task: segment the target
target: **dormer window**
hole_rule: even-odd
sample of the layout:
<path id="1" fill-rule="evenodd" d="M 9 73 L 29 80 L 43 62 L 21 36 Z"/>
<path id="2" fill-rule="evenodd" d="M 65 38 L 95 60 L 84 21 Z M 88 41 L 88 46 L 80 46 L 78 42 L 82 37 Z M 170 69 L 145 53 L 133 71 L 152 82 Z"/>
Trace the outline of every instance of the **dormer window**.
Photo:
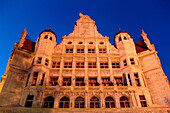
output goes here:
<path id="1" fill-rule="evenodd" d="M 47 34 L 44 38 L 44 39 L 48 39 L 48 35 Z"/>
<path id="2" fill-rule="evenodd" d="M 72 44 L 71 40 L 70 42 L 69 40 L 68 44 Z"/>

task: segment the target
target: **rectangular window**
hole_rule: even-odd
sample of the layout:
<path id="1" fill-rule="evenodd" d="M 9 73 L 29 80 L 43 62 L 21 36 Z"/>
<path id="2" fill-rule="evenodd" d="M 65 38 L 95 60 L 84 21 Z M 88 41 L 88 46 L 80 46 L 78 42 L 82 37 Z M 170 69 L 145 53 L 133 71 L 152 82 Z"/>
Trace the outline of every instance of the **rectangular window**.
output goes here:
<path id="1" fill-rule="evenodd" d="M 125 67 L 126 65 L 127 67 L 127 63 L 126 58 L 123 62 Z"/>
<path id="2" fill-rule="evenodd" d="M 89 78 L 89 85 L 92 86 L 99 86 L 97 80 L 97 78 Z"/>
<path id="3" fill-rule="evenodd" d="M 88 64 L 88 68 L 96 68 L 96 62 L 89 62 Z"/>
<path id="4" fill-rule="evenodd" d="M 63 77 L 63 86 L 71 86 L 71 77 Z"/>
<path id="5" fill-rule="evenodd" d="M 138 73 L 134 73 L 135 80 L 136 86 L 140 86 L 140 83 Z"/>
<path id="6" fill-rule="evenodd" d="M 122 77 L 118 77 L 120 78 L 115 78 L 117 86 L 123 86 L 123 82 Z"/>
<path id="7" fill-rule="evenodd" d="M 72 62 L 65 62 L 64 64 L 64 68 L 72 68 Z"/>
<path id="8" fill-rule="evenodd" d="M 36 84 L 38 76 L 38 72 L 34 72 L 33 76 L 32 85 L 32 86 L 36 86 Z"/>
<path id="9" fill-rule="evenodd" d="M 130 74 L 128 74 L 128 79 L 131 86 L 132 86 L 132 84 Z"/>
<path id="10" fill-rule="evenodd" d="M 105 86 L 110 86 L 110 78 L 102 78 L 102 84 Z"/>
<path id="11" fill-rule="evenodd" d="M 58 77 L 50 77 L 50 82 L 49 82 L 51 86 L 55 86 L 58 85 Z"/>
<path id="12" fill-rule="evenodd" d="M 84 53 L 84 49 L 77 49 L 77 53 Z"/>
<path id="13" fill-rule="evenodd" d="M 100 68 L 108 68 L 108 63 L 106 62 L 102 62 L 104 63 L 100 63 Z"/>
<path id="14" fill-rule="evenodd" d="M 130 58 L 131 65 L 134 65 L 135 63 L 134 58 Z"/>
<path id="15" fill-rule="evenodd" d="M 141 106 L 142 107 L 147 107 L 147 103 L 144 95 L 139 95 Z"/>
<path id="16" fill-rule="evenodd" d="M 47 67 L 49 63 L 49 61 L 46 57 L 45 64 Z"/>
<path id="17" fill-rule="evenodd" d="M 99 53 L 106 53 L 106 49 L 104 48 L 100 48 L 99 51 Z"/>
<path id="18" fill-rule="evenodd" d="M 85 78 L 78 78 L 77 76 L 76 81 L 76 86 L 85 86 L 84 79 Z"/>
<path id="19" fill-rule="evenodd" d="M 53 62 L 52 64 L 52 68 L 60 68 L 60 62 Z"/>
<path id="20" fill-rule="evenodd" d="M 88 53 L 95 53 L 95 49 L 93 48 L 94 49 L 90 48 L 88 49 Z"/>
<path id="21" fill-rule="evenodd" d="M 66 53 L 73 53 L 73 48 L 67 48 L 66 51 Z"/>
<path id="22" fill-rule="evenodd" d="M 40 63 L 41 65 L 42 57 L 38 57 L 37 62 L 39 65 Z"/>
<path id="23" fill-rule="evenodd" d="M 45 74 L 45 72 L 42 76 L 41 82 L 40 85 L 43 85 Z"/>
<path id="24" fill-rule="evenodd" d="M 76 68 L 84 68 L 84 62 L 77 62 L 76 64 Z"/>
<path id="25" fill-rule="evenodd" d="M 112 68 L 120 68 L 120 64 L 117 62 L 113 63 L 112 64 Z"/>

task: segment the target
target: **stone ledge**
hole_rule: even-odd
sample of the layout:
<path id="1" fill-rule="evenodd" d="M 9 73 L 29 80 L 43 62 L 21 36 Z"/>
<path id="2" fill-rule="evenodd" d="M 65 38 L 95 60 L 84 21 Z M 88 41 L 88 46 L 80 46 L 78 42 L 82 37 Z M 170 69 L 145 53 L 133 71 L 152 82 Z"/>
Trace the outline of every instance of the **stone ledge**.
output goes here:
<path id="1" fill-rule="evenodd" d="M 0 107 L 0 113 L 170 113 L 170 107 L 155 107 L 139 108 L 93 108 L 95 109 L 89 108 L 78 109 L 76 108 L 64 108 L 66 109 L 60 108 L 34 108 L 18 107 Z"/>

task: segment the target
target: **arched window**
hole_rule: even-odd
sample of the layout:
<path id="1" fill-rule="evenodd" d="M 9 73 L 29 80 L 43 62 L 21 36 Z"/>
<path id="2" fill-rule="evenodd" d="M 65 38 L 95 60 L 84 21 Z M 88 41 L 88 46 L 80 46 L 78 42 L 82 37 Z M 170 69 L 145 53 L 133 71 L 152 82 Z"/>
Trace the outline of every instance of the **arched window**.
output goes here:
<path id="1" fill-rule="evenodd" d="M 105 100 L 105 107 L 108 108 L 115 108 L 115 103 L 113 98 L 111 97 L 106 97 Z"/>
<path id="2" fill-rule="evenodd" d="M 98 98 L 96 97 L 92 97 L 90 100 L 90 108 L 100 108 L 100 103 Z"/>
<path id="3" fill-rule="evenodd" d="M 32 95 L 28 95 L 27 98 L 25 105 L 25 107 L 32 107 L 33 100 L 34 96 Z"/>
<path id="4" fill-rule="evenodd" d="M 84 99 L 85 98 L 80 97 L 77 97 L 75 100 L 75 108 L 84 108 L 84 102 L 85 104 Z"/>
<path id="5" fill-rule="evenodd" d="M 69 98 L 68 98 L 64 96 L 65 97 L 63 97 L 60 99 L 59 108 L 69 108 Z"/>
<path id="6" fill-rule="evenodd" d="M 121 41 L 121 37 L 119 37 L 119 41 Z"/>
<path id="7" fill-rule="evenodd" d="M 43 38 L 48 39 L 48 35 L 47 35 Z"/>
<path id="8" fill-rule="evenodd" d="M 44 105 L 43 107 L 46 108 L 53 108 L 54 104 L 54 98 L 50 96 L 49 96 L 45 98 Z"/>
<path id="9" fill-rule="evenodd" d="M 83 44 L 83 42 L 79 42 L 78 44 Z"/>
<path id="10" fill-rule="evenodd" d="M 52 40 L 52 37 L 50 37 L 50 40 Z"/>
<path id="11" fill-rule="evenodd" d="M 123 109 L 124 108 L 130 107 L 129 101 L 127 97 L 124 96 L 120 98 L 120 105 Z"/>
<path id="12" fill-rule="evenodd" d="M 72 44 L 71 40 L 70 42 L 69 40 L 68 44 Z"/>
<path id="13" fill-rule="evenodd" d="M 124 36 L 124 40 L 127 40 L 126 36 L 125 38 Z"/>
<path id="14" fill-rule="evenodd" d="M 93 44 L 93 42 L 89 42 L 89 44 Z"/>

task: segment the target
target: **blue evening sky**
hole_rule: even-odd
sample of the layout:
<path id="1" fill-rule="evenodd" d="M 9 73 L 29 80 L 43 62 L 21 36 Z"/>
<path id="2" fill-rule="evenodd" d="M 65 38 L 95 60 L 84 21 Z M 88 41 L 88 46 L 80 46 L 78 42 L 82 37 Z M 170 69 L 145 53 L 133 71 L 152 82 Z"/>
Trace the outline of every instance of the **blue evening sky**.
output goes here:
<path id="1" fill-rule="evenodd" d="M 131 35 L 135 42 L 139 39 L 143 28 L 146 33 L 147 33 L 151 43 L 155 45 L 159 57 L 164 71 L 170 81 L 170 71 L 169 67 L 170 63 L 170 46 L 169 48 L 170 40 L 170 0 L 0 0 L 0 37 L 1 41 L 0 48 L 0 78 L 5 72 L 7 63 L 10 56 L 15 42 L 18 42 L 21 36 L 21 32 L 26 28 L 29 36 L 34 42 L 42 31 L 49 28 L 49 26 L 52 26 L 52 30 L 56 33 L 57 37 L 57 43 L 60 43 L 62 39 L 62 36 L 67 35 L 72 32 L 76 21 L 79 17 L 79 12 L 90 16 L 96 23 L 98 30 L 103 36 L 108 36 L 110 39 L 110 41 L 113 45 L 113 39 L 115 34 L 119 31 L 118 29 L 119 25 L 121 29 L 127 31 Z"/>

